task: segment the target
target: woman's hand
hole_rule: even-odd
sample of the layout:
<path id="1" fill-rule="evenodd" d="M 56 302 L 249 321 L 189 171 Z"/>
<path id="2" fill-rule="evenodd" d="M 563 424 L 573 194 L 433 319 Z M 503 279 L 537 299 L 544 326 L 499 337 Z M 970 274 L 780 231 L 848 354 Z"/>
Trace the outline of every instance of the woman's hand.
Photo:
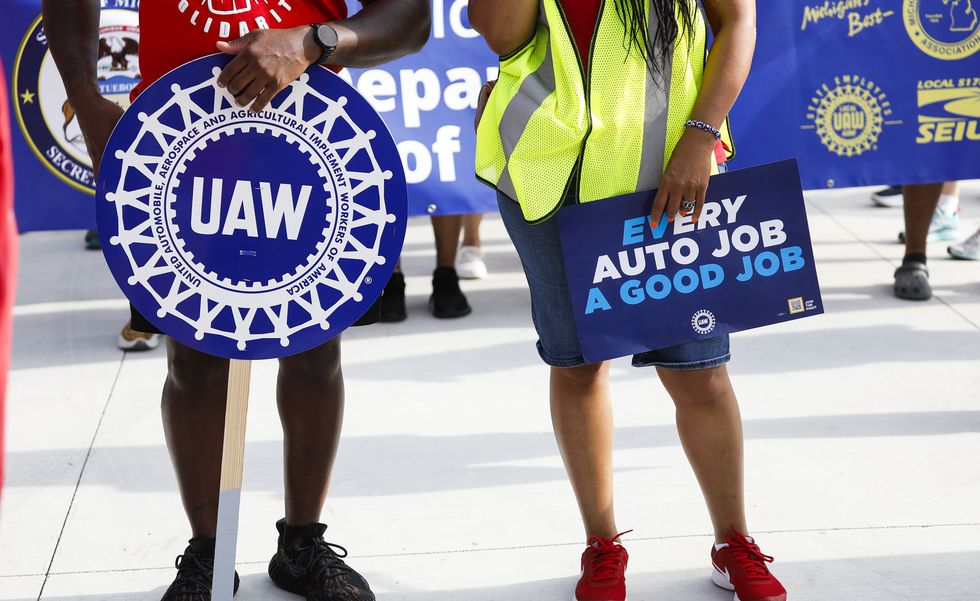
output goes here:
<path id="1" fill-rule="evenodd" d="M 256 30 L 232 42 L 218 42 L 218 50 L 236 57 L 226 66 L 218 79 L 218 83 L 236 97 L 236 102 L 243 107 L 251 106 L 251 110 L 256 113 L 261 112 L 278 93 L 294 81 L 320 57 L 321 49 L 313 39 L 313 28 L 306 26 L 288 29 Z"/>
<path id="2" fill-rule="evenodd" d="M 688 128 L 682 136 L 669 161 L 651 211 L 651 225 L 656 228 L 664 216 L 671 223 L 679 212 L 683 215 L 694 213 L 693 221 L 696 223 L 700 217 L 703 206 L 715 156 L 714 152 L 716 143 L 715 137 L 703 130 Z M 694 201 L 694 208 L 681 210 L 683 201 Z"/>

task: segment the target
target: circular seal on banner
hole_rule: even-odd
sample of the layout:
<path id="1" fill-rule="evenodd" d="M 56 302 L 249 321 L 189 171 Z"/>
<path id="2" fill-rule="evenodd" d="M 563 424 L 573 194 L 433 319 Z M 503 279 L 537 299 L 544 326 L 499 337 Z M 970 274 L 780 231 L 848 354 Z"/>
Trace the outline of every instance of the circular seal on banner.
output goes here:
<path id="1" fill-rule="evenodd" d="M 692 317 L 691 324 L 695 332 L 703 335 L 711 333 L 716 328 L 716 319 L 713 313 L 706 309 L 698 310 Z"/>
<path id="2" fill-rule="evenodd" d="M 36 156 L 55 176 L 76 189 L 91 194 L 95 191 L 95 179 L 90 159 L 75 112 L 69 101 L 57 67 L 51 55 L 40 17 L 37 18 L 23 39 L 14 63 L 13 86 L 15 112 L 24 136 Z M 97 71 L 98 83 L 101 93 L 124 108 L 129 107 L 129 94 L 141 80 L 138 56 L 140 43 L 138 13 L 135 9 L 105 9 L 101 14 Z"/>
<path id="3" fill-rule="evenodd" d="M 382 119 L 356 90 L 335 74 L 318 66 L 309 70 L 277 96 L 259 115 L 238 106 L 229 92 L 215 84 L 230 57 L 215 55 L 196 60 L 172 71 L 141 94 L 117 126 L 106 149 L 98 186 L 97 217 L 106 259 L 116 279 L 136 308 L 162 331 L 183 343 L 218 357 L 257 359 L 292 355 L 323 344 L 354 323 L 380 295 L 395 267 L 404 240 L 407 217 L 407 188 L 399 152 Z"/>
<path id="4" fill-rule="evenodd" d="M 903 15 L 907 32 L 914 43 L 925 53 L 935 58 L 945 60 L 959 60 L 971 56 L 980 50 L 980 3 L 976 0 L 904 0 Z"/>
<path id="5" fill-rule="evenodd" d="M 885 112 L 890 110 L 887 98 L 881 89 L 869 80 L 855 76 L 837 77 L 833 87 L 825 85 L 816 94 L 809 109 L 808 117 L 812 120 L 822 144 L 830 151 L 842 157 L 852 157 L 877 149 L 878 141 L 883 129 Z"/>

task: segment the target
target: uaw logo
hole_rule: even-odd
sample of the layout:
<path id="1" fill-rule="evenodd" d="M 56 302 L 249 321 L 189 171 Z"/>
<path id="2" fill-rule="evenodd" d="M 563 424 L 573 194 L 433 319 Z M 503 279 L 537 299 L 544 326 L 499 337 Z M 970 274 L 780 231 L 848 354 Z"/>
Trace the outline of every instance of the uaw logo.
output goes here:
<path id="1" fill-rule="evenodd" d="M 980 77 L 920 81 L 918 85 L 919 128 L 916 140 L 917 144 L 925 144 L 959 142 L 980 142 Z"/>
<path id="2" fill-rule="evenodd" d="M 15 61 L 13 80 L 15 110 L 23 135 L 39 160 L 57 177 L 74 188 L 90 194 L 94 193 L 95 179 L 88 153 L 74 109 L 69 101 L 56 65 L 49 51 L 45 33 L 39 16 L 24 37 Z M 100 93 L 125 108 L 129 103 L 129 94 L 141 80 L 138 59 L 139 48 L 138 5 L 131 0 L 106 1 L 101 15 L 97 70 Z"/>
<path id="3" fill-rule="evenodd" d="M 141 313 L 178 341 L 213 355 L 247 359 L 268 358 L 299 353 L 326 342 L 356 321 L 376 301 L 393 271 L 403 243 L 407 216 L 407 188 L 397 148 L 381 118 L 349 84 L 325 69 L 313 67 L 274 99 L 260 115 L 236 105 L 231 95 L 215 83 L 228 57 L 216 55 L 191 62 L 167 75 L 140 95 L 113 133 L 100 174 L 96 214 L 108 264 L 123 290 Z"/>
<path id="4" fill-rule="evenodd" d="M 698 311 L 692 316 L 691 323 L 693 329 L 697 334 L 705 335 L 710 333 L 716 328 L 716 319 L 714 315 L 710 310 L 703 309 Z"/>
<path id="5" fill-rule="evenodd" d="M 945 60 L 959 60 L 971 56 L 980 50 L 980 2 L 976 0 L 904 0 L 903 15 L 907 32 L 911 39 L 922 51 L 935 58 Z"/>
<path id="6" fill-rule="evenodd" d="M 815 130 L 821 142 L 829 151 L 842 157 L 854 157 L 876 149 L 885 125 L 895 125 L 902 122 L 889 120 L 892 114 L 891 104 L 883 90 L 871 80 L 857 75 L 843 75 L 835 78 L 832 85 L 824 84 L 812 97 L 806 117 L 810 123 L 801 128 Z"/>

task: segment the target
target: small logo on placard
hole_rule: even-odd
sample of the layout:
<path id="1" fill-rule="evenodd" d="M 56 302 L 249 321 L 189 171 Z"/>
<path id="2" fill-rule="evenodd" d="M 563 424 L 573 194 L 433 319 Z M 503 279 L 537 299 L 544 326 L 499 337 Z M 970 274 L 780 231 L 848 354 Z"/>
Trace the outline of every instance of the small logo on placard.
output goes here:
<path id="1" fill-rule="evenodd" d="M 47 38 L 39 17 L 32 25 L 22 42 L 15 63 L 13 81 L 16 114 L 25 138 L 40 161 L 57 177 L 74 188 L 90 194 L 94 193 L 95 179 L 87 149 L 74 108 L 69 101 L 58 70 L 48 48 Z M 101 14 L 97 60 L 97 76 L 100 93 L 125 108 L 129 106 L 129 94 L 141 80 L 138 55 L 140 40 L 137 9 L 105 9 Z"/>
<path id="2" fill-rule="evenodd" d="M 842 157 L 858 156 L 878 148 L 878 141 L 885 125 L 894 125 L 901 122 L 886 120 L 892 113 L 891 104 L 883 90 L 871 80 L 855 75 L 847 75 L 834 78 L 832 85 L 825 84 L 817 90 L 808 107 L 807 118 L 811 124 L 802 128 L 815 130 L 823 145 L 830 151 Z"/>
<path id="3" fill-rule="evenodd" d="M 797 314 L 802 313 L 806 311 L 805 305 L 803 297 L 797 297 L 795 298 L 788 299 L 788 306 L 790 314 Z"/>
<path id="4" fill-rule="evenodd" d="M 976 0 L 904 0 L 903 17 L 908 34 L 917 47 L 930 56 L 943 60 L 958 60 L 973 56 L 980 48 L 980 4 Z"/>
<path id="5" fill-rule="evenodd" d="M 716 319 L 713 313 L 705 308 L 696 312 L 691 319 L 692 328 L 699 334 L 708 334 L 714 330 L 716 326 Z"/>
<path id="6" fill-rule="evenodd" d="M 233 95 L 215 84 L 227 57 L 211 56 L 185 65 L 145 91 L 114 132 L 100 176 L 98 215 L 107 260 L 124 290 L 139 310 L 177 340 L 214 355 L 265 358 L 303 351 L 323 343 L 353 323 L 372 303 L 391 274 L 401 246 L 407 210 L 407 194 L 397 148 L 377 113 L 340 78 L 319 67 L 303 75 L 258 115 L 236 105 Z"/>

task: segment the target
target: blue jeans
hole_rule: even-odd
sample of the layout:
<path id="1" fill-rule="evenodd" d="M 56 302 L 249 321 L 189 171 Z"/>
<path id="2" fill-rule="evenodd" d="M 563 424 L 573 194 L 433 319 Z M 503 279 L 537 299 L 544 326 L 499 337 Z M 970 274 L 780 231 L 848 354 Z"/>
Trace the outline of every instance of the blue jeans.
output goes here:
<path id="1" fill-rule="evenodd" d="M 539 339 L 537 343 L 538 352 L 545 363 L 553 367 L 566 368 L 576 367 L 586 364 L 579 344 L 556 220 L 552 219 L 533 225 L 526 222 L 517 202 L 498 192 L 498 202 L 500 214 L 520 257 L 529 286 L 532 304 L 532 317 Z M 730 343 L 728 335 L 717 337 L 638 354 L 633 357 L 633 367 L 657 366 L 679 370 L 696 370 L 716 367 L 730 361 Z"/>

